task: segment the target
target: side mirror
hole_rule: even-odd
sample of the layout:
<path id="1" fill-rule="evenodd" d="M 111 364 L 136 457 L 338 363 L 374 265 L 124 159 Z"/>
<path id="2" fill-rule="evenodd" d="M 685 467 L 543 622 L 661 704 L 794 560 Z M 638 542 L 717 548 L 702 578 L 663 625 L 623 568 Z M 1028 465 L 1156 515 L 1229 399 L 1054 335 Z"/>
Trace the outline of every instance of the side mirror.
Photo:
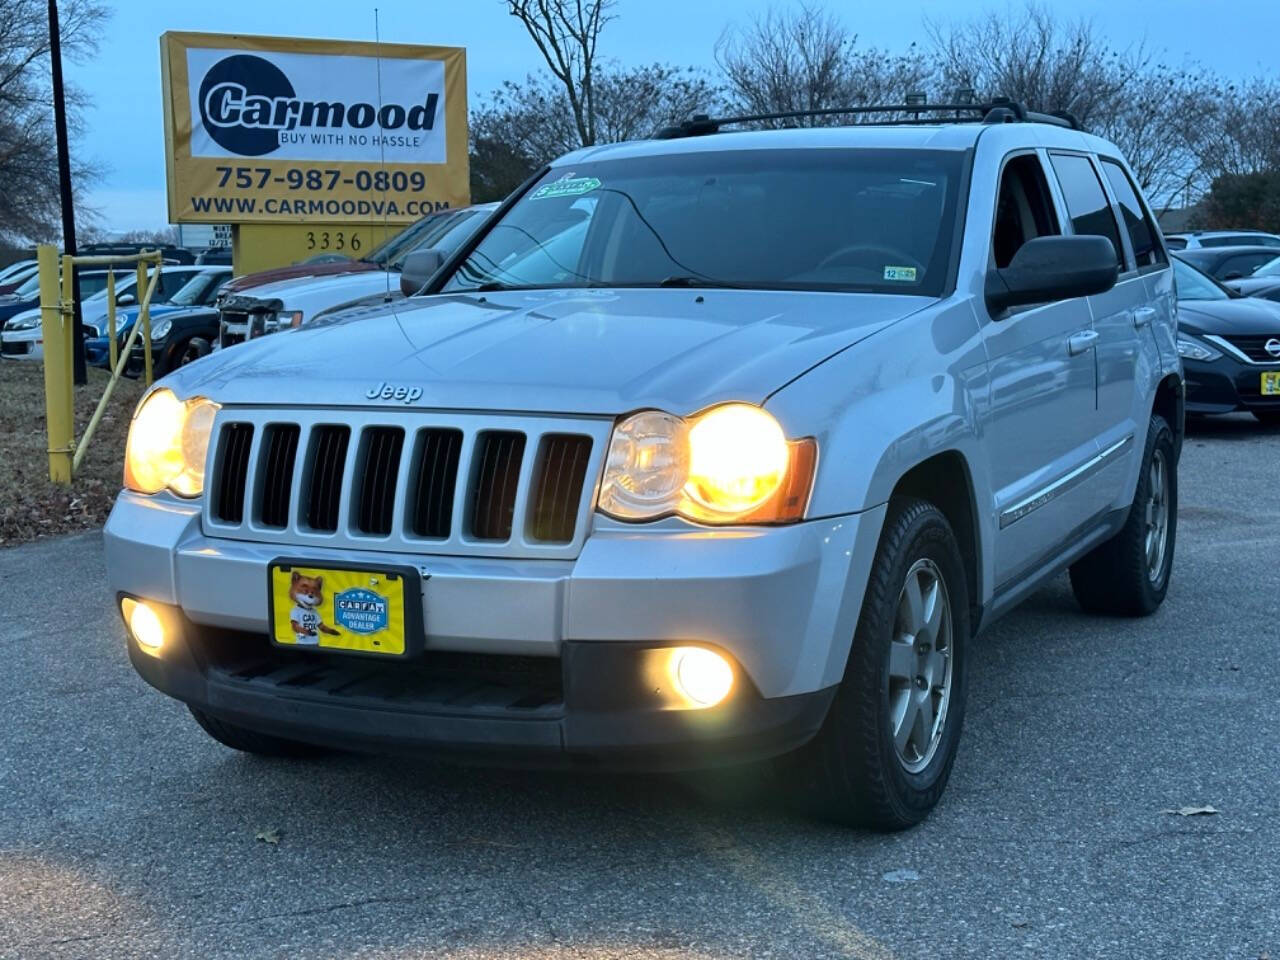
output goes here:
<path id="1" fill-rule="evenodd" d="M 420 292 L 442 266 L 445 258 L 442 251 L 430 248 L 410 252 L 403 261 L 400 279 L 400 290 L 405 297 L 411 297 Z"/>
<path id="2" fill-rule="evenodd" d="M 116 297 L 116 302 L 117 306 L 126 306 L 136 304 L 136 297 L 131 293 L 126 293 Z"/>
<path id="3" fill-rule="evenodd" d="M 1026 242 L 1017 250 L 1008 266 L 989 270 L 985 281 L 985 298 L 989 310 L 993 315 L 1014 306 L 1048 302 L 1103 293 L 1114 286 L 1119 273 L 1115 249 L 1109 238 L 1094 235 L 1041 236 Z"/>

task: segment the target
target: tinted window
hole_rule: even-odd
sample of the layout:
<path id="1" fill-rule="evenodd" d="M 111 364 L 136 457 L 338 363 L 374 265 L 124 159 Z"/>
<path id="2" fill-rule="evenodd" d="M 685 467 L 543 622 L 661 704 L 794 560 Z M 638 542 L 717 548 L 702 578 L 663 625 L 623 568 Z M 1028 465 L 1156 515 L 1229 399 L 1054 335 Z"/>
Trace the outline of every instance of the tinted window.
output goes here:
<path id="1" fill-rule="evenodd" d="M 1075 233 L 1103 236 L 1111 240 L 1117 254 L 1117 260 L 1123 272 L 1125 268 L 1122 246 L 1116 222 L 1108 201 L 1091 163 L 1086 157 L 1075 155 L 1052 154 L 1051 159 L 1062 189 Z"/>
<path id="2" fill-rule="evenodd" d="M 1266 235 L 1250 234 L 1236 234 L 1232 235 L 1224 235 L 1202 238 L 1201 245 L 1205 247 L 1218 247 L 1248 245 L 1271 246 L 1280 246 L 1280 239 Z"/>
<path id="3" fill-rule="evenodd" d="M 1229 257 L 1220 265 L 1216 273 L 1219 279 L 1226 279 L 1250 276 L 1257 267 L 1273 259 L 1273 255 L 1266 253 L 1254 253 L 1250 254 L 1240 254 Z"/>
<path id="4" fill-rule="evenodd" d="M 1157 240 L 1154 228 L 1135 188 L 1123 168 L 1115 162 L 1103 159 L 1102 166 L 1119 204 L 1132 245 L 1136 263 L 1139 268 L 1163 264 L 1166 260 Z"/>
<path id="5" fill-rule="evenodd" d="M 936 296 L 948 286 L 963 154 L 938 150 L 762 150 L 712 150 L 577 163 L 553 169 L 490 228 L 476 248 L 442 288 L 446 291 L 465 290 L 489 283 L 512 287 L 644 287 L 687 284 L 757 288 L 867 291 Z"/>
<path id="6" fill-rule="evenodd" d="M 1187 246 L 1187 240 L 1182 237 L 1174 237 L 1166 236 L 1165 241 L 1168 248 L 1174 250 L 1184 250 Z"/>

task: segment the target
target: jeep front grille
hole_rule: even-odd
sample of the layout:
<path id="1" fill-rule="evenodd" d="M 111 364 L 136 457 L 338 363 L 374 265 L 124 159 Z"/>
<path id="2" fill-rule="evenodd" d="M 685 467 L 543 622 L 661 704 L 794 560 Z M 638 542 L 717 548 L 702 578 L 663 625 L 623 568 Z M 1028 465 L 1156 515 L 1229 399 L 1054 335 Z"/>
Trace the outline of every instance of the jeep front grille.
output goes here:
<path id="1" fill-rule="evenodd" d="M 246 480 L 254 431 L 252 423 L 228 423 L 222 431 L 218 448 L 218 458 L 221 464 L 221 473 L 218 481 L 211 489 L 214 516 L 227 523 L 238 524 L 243 520 Z"/>
<path id="2" fill-rule="evenodd" d="M 210 535 L 303 547 L 308 545 L 427 554 L 433 553 L 483 556 L 572 557 L 582 547 L 611 421 L 606 419 L 560 420 L 535 417 L 366 410 L 285 416 L 267 411 L 223 409 L 216 426 L 210 466 L 206 525 Z"/>

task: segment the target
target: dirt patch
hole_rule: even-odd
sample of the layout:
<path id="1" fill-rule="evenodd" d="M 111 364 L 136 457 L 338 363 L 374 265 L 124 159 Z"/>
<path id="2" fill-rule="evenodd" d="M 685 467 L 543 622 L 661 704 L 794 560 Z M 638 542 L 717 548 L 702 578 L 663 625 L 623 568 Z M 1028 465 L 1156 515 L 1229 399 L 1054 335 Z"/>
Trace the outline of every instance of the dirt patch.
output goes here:
<path id="1" fill-rule="evenodd" d="M 118 385 L 71 487 L 55 486 L 48 478 L 47 438 L 45 428 L 44 374 L 42 362 L 4 361 L 0 363 L 0 547 L 52 536 L 100 529 L 121 487 L 125 443 L 129 420 L 145 388 L 140 381 L 122 380 Z M 75 388 L 76 438 L 82 434 L 109 380 L 106 372 L 90 367 L 87 386 Z"/>

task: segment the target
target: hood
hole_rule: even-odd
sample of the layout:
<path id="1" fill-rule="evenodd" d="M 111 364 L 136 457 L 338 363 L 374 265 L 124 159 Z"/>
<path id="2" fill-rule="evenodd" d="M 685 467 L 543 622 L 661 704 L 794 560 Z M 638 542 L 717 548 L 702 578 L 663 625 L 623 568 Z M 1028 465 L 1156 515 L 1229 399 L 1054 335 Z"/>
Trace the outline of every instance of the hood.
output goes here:
<path id="1" fill-rule="evenodd" d="M 1191 328 L 1195 332 L 1219 334 L 1247 334 L 1280 333 L 1280 304 L 1268 300 L 1249 297 L 1222 301 L 1178 300 L 1179 327 Z"/>
<path id="2" fill-rule="evenodd" d="M 297 278 L 311 278 L 350 273 L 376 271 L 382 269 L 376 264 L 365 261 L 351 261 L 304 265 L 300 264 L 263 271 L 236 278 L 227 283 L 221 290 L 230 293 L 243 292 L 259 286 Z"/>
<path id="3" fill-rule="evenodd" d="M 842 293 L 648 289 L 531 291 L 412 298 L 376 313 L 343 317 L 232 347 L 177 373 L 170 382 L 181 395 L 203 394 L 225 404 L 344 405 L 410 402 L 419 407 L 613 415 L 649 406 L 684 415 L 728 399 L 763 402 L 771 393 L 836 352 L 937 301 L 922 297 Z M 385 386 L 388 400 L 377 397 Z"/>
<path id="4" fill-rule="evenodd" d="M 257 287 L 239 296 L 264 301 L 279 301 L 281 311 L 303 311 L 303 322 L 309 321 L 317 312 L 385 291 L 389 284 L 392 291 L 399 290 L 399 274 L 388 274 L 382 271 L 358 272 L 316 278 L 312 277 L 296 278 Z"/>

